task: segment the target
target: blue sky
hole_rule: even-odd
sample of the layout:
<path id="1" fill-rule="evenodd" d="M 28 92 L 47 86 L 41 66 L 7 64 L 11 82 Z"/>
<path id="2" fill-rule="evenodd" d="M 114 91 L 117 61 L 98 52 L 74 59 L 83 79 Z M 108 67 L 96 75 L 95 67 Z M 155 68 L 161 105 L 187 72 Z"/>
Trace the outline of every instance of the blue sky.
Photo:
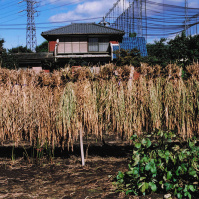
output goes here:
<path id="1" fill-rule="evenodd" d="M 37 31 L 37 45 L 41 44 L 44 40 L 41 36 L 41 32 L 69 24 L 72 22 L 99 22 L 105 14 L 113 5 L 117 0 L 42 0 L 37 0 L 36 9 L 38 11 L 35 15 L 35 20 Z M 4 47 L 9 49 L 13 47 L 21 46 L 26 46 L 26 26 L 27 20 L 26 5 L 26 1 L 18 0 L 0 0 L 0 38 L 3 38 L 5 41 Z M 151 0 L 156 2 L 172 4 L 179 5 L 184 5 L 185 0 Z M 190 7 L 199 7 L 199 3 L 198 0 L 189 0 L 188 3 Z"/>

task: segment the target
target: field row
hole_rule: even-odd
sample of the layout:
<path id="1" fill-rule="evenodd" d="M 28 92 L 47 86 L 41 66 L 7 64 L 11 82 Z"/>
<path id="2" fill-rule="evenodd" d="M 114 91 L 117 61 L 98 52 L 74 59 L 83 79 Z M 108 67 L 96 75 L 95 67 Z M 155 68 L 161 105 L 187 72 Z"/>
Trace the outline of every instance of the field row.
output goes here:
<path id="1" fill-rule="evenodd" d="M 73 81 L 66 81 L 60 84 L 64 71 L 56 71 L 51 75 L 42 73 L 37 75 L 30 71 L 9 71 L 1 69 L 0 74 L 1 85 L 0 90 L 0 140 L 3 142 L 9 140 L 17 143 L 23 140 L 27 140 L 33 145 L 38 138 L 42 143 L 47 142 L 53 146 L 63 146 L 71 144 L 79 138 L 79 128 L 84 128 L 84 136 L 94 135 L 100 139 L 105 134 L 113 134 L 128 140 L 134 133 L 141 134 L 144 132 L 150 133 L 156 129 L 168 129 L 173 130 L 184 138 L 190 137 L 199 133 L 199 82 L 196 76 L 192 76 L 184 81 L 180 76 L 156 76 L 156 78 L 150 78 L 149 73 L 142 75 L 136 80 L 124 75 L 127 70 L 132 71 L 127 67 L 117 71 L 116 75 L 108 72 L 113 70 L 113 65 L 104 67 L 101 71 L 100 75 L 90 78 L 86 78 L 89 69 L 82 69 L 77 72 L 71 73 L 77 79 Z M 45 77 L 49 81 L 58 82 L 56 83 L 46 83 L 41 85 L 40 81 L 44 82 Z M 15 83 L 9 81 L 15 77 Z M 5 73 L 10 76 L 4 77 Z M 65 71 L 66 75 L 70 72 Z"/>

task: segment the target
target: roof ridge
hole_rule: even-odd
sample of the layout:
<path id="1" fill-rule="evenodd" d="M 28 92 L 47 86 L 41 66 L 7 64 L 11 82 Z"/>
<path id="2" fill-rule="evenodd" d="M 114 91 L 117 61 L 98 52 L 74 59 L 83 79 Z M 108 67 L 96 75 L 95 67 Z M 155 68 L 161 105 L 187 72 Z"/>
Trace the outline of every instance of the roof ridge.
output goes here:
<path id="1" fill-rule="evenodd" d="M 118 29 L 106 26 L 100 25 L 101 24 L 96 24 L 94 25 L 98 25 L 98 26 L 107 28 L 118 31 L 125 32 L 122 30 Z"/>
<path id="2" fill-rule="evenodd" d="M 94 22 L 90 23 L 72 23 L 58 28 L 52 29 L 48 31 L 45 31 L 41 33 L 42 36 L 49 35 L 54 35 L 59 34 L 57 35 L 66 34 L 98 34 L 96 33 L 103 34 L 122 34 L 126 33 L 122 30 L 121 30 L 114 28 L 97 24 Z"/>
<path id="3" fill-rule="evenodd" d="M 85 23 L 81 22 L 77 23 L 79 22 L 73 22 L 75 23 L 71 22 L 70 26 L 72 24 L 97 24 L 94 22 L 89 22 Z"/>

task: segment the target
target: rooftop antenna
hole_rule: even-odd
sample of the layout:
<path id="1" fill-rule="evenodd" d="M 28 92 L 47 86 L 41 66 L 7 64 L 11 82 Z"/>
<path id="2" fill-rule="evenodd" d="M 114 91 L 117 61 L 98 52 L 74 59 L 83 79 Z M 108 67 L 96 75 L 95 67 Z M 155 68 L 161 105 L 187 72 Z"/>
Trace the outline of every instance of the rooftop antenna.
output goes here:
<path id="1" fill-rule="evenodd" d="M 105 26 L 110 25 L 110 23 L 108 21 L 107 23 L 104 16 L 103 19 L 99 24 Z"/>

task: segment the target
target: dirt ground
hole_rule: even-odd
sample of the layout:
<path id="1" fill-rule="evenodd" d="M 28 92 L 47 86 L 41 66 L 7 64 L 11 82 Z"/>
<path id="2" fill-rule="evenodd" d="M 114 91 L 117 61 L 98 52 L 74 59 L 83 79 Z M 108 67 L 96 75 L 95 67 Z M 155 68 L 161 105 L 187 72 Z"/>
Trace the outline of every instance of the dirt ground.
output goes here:
<path id="1" fill-rule="evenodd" d="M 43 199 L 76 199 L 107 198 L 115 199 L 116 198 L 151 199 L 163 199 L 163 194 L 154 194 L 149 196 L 135 197 L 125 196 L 125 194 L 117 193 L 115 191 L 116 187 L 113 185 L 112 180 L 116 175 L 118 171 L 126 171 L 128 164 L 128 158 L 131 152 L 132 146 L 102 145 L 104 146 L 98 146 L 90 146 L 88 150 L 88 155 L 86 159 L 86 165 L 82 168 L 79 146 L 75 147 L 73 152 L 66 150 L 62 152 L 60 148 L 55 152 L 55 156 L 52 161 L 48 162 L 42 159 L 36 163 L 31 163 L 26 160 L 24 160 L 23 155 L 24 150 L 21 148 L 15 149 L 14 153 L 16 157 L 15 160 L 11 160 L 11 156 L 13 148 L 11 147 L 0 147 L 0 198 L 11 199 L 15 198 L 22 199 L 28 199 L 32 198 Z"/>

